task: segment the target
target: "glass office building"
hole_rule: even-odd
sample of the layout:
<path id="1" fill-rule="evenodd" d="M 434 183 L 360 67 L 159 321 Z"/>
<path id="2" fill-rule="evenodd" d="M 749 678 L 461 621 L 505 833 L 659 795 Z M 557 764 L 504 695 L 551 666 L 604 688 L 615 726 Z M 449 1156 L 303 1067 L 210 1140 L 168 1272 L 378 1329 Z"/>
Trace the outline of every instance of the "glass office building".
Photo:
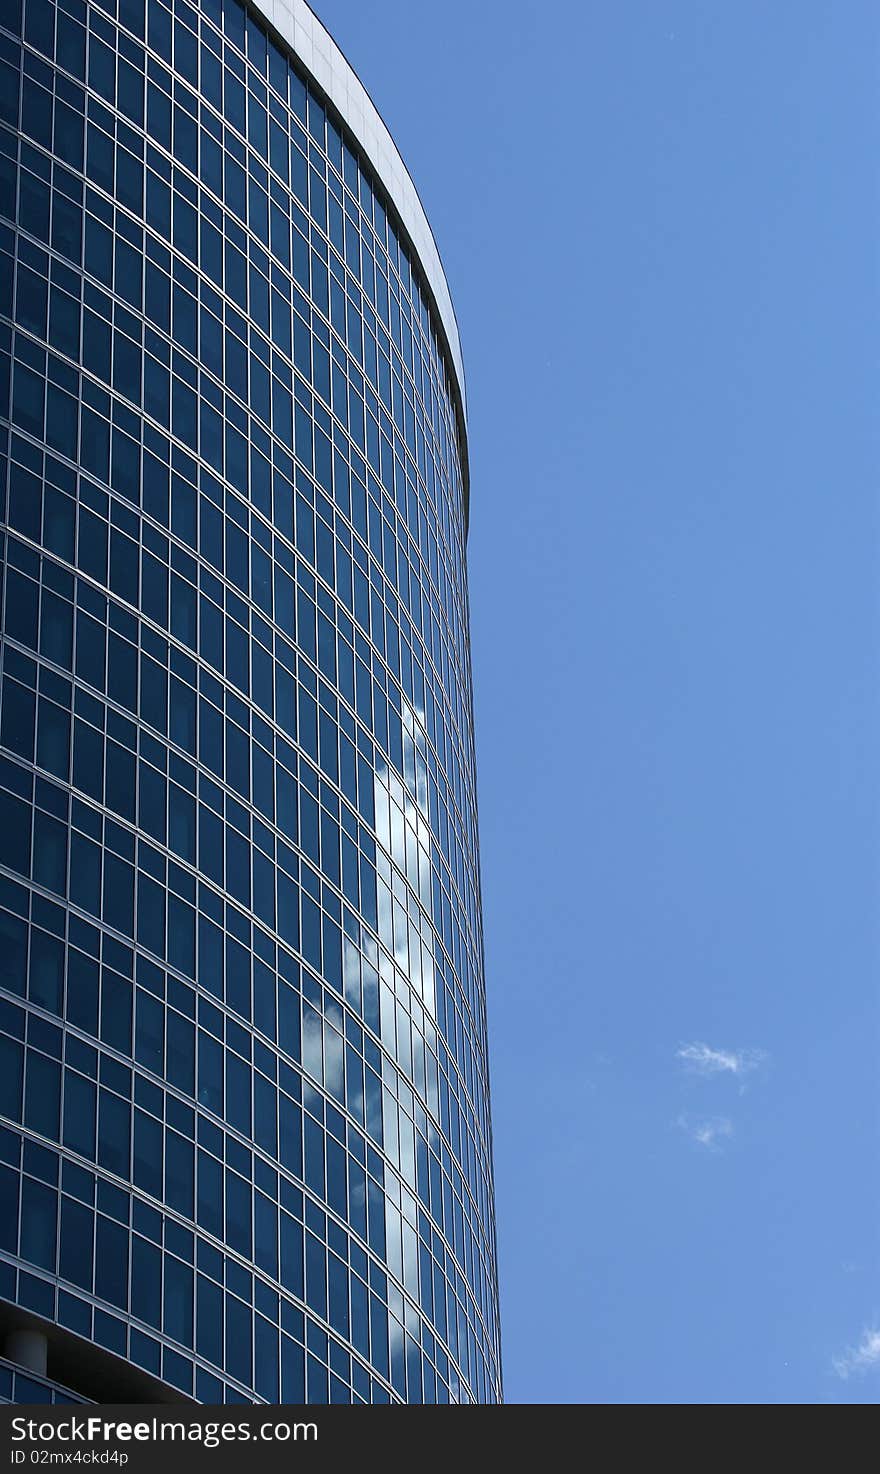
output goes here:
<path id="1" fill-rule="evenodd" d="M 468 484 L 464 392 L 455 318 L 428 222 L 392 141 L 350 67 L 302 0 L 273 0 L 262 14 L 234 0 L 5 0 L 0 10 L 0 497 L 3 587 L 0 758 L 0 1400 L 494 1402 L 501 1394 L 465 553 Z"/>

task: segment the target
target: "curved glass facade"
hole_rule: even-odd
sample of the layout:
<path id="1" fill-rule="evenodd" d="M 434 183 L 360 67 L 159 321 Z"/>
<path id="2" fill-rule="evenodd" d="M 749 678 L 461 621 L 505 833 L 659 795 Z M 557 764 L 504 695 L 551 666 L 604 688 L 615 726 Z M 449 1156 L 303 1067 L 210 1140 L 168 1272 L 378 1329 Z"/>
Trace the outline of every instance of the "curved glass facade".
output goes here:
<path id="1" fill-rule="evenodd" d="M 48 1336 L 48 1378 L 101 1401 L 107 1367 L 139 1369 L 150 1394 L 218 1401 L 493 1402 L 501 1395 L 465 559 L 466 461 L 460 391 L 432 294 L 388 197 L 348 130 L 290 55 L 238 1 L 5 0 L 0 16 L 0 509 L 3 513 L 2 694 L 0 716 L 0 1329 L 33 1326 Z"/>

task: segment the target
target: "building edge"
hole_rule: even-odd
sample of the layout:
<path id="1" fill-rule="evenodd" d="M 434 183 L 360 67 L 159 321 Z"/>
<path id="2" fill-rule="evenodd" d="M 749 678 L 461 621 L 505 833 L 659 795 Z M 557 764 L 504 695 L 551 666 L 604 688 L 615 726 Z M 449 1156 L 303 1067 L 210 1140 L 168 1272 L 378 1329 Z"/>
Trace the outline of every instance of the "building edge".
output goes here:
<path id="1" fill-rule="evenodd" d="M 338 116 L 385 193 L 394 218 L 412 252 L 433 311 L 433 318 L 450 372 L 450 383 L 459 432 L 465 534 L 469 519 L 469 472 L 466 387 L 458 324 L 439 250 L 421 199 L 393 137 L 357 73 L 327 29 L 305 0 L 245 0 L 246 7 L 266 25 Z"/>

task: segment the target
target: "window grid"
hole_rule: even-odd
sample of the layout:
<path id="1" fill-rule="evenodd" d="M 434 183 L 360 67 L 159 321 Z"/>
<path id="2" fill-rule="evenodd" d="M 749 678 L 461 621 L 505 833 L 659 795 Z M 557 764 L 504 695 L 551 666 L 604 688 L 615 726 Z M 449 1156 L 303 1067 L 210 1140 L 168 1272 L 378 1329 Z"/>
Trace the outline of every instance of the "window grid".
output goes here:
<path id="1" fill-rule="evenodd" d="M 496 1401 L 500 1383 L 460 432 L 453 379 L 425 290 L 383 195 L 344 129 L 241 5 L 144 1 L 14 0 L 0 30 L 0 417 L 4 587 L 0 714 L 0 1050 L 4 1061 L 0 1158 L 13 1190 L 0 1235 L 0 1291 L 203 1400 Z M 89 1262 L 88 1286 L 70 1275 Z"/>

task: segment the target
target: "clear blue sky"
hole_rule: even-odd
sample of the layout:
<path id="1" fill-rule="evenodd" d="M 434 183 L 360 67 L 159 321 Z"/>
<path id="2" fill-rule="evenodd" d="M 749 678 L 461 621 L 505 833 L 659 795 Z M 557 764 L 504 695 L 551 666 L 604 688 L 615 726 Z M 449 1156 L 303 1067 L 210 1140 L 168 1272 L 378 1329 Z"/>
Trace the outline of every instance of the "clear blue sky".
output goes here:
<path id="1" fill-rule="evenodd" d="M 469 390 L 472 508 L 469 550 L 506 1396 L 510 1402 L 875 1402 L 880 1394 L 880 637 L 878 173 L 880 14 L 874 0 L 588 1 L 563 3 L 316 0 L 317 8 L 376 100 L 418 185 L 442 253 L 461 327 Z"/>

